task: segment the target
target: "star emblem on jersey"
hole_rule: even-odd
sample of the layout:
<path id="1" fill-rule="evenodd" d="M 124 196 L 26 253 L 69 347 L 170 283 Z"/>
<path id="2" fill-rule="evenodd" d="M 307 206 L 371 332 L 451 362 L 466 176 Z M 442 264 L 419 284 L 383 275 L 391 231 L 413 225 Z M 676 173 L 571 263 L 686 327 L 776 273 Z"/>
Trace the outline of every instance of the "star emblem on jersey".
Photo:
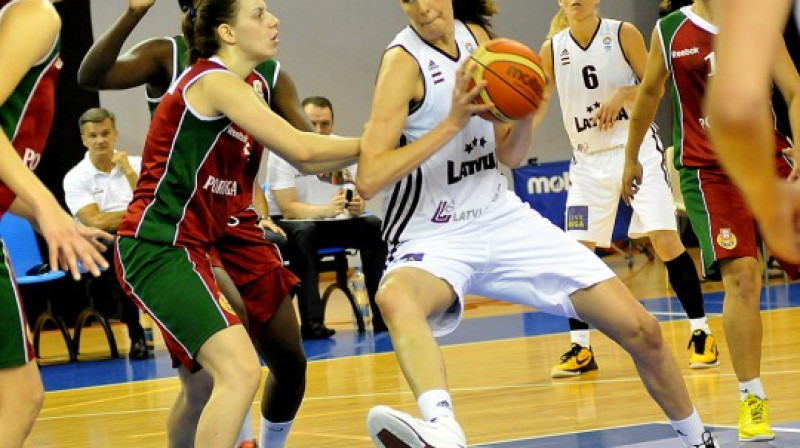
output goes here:
<path id="1" fill-rule="evenodd" d="M 471 142 L 466 143 L 464 149 L 467 154 L 469 154 L 479 146 L 484 149 L 486 142 L 487 144 L 486 138 L 482 137 L 478 139 L 474 137 Z"/>
<path id="2" fill-rule="evenodd" d="M 596 101 L 592 104 L 591 104 L 586 108 L 587 112 L 587 113 L 591 113 L 597 110 L 601 107 L 601 103 L 600 103 Z"/>

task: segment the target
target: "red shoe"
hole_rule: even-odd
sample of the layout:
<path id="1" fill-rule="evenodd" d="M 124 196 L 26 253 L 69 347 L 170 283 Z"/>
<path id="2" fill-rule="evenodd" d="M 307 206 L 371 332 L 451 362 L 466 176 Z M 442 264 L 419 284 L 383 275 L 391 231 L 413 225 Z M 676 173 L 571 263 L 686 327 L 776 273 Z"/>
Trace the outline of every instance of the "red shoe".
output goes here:
<path id="1" fill-rule="evenodd" d="M 255 439 L 247 441 L 245 441 L 241 442 L 238 446 L 238 448 L 258 448 L 258 445 Z"/>

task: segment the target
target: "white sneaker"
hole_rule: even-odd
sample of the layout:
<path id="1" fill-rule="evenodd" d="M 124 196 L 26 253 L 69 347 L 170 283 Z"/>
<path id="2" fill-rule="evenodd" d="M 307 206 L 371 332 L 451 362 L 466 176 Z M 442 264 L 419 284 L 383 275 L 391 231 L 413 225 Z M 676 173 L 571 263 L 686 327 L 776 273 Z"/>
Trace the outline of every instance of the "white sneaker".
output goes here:
<path id="1" fill-rule="evenodd" d="M 371 437 L 376 446 L 386 448 L 466 448 L 465 435 L 455 419 L 445 418 L 427 422 L 386 406 L 374 406 L 369 412 L 367 418 L 367 426 Z"/>

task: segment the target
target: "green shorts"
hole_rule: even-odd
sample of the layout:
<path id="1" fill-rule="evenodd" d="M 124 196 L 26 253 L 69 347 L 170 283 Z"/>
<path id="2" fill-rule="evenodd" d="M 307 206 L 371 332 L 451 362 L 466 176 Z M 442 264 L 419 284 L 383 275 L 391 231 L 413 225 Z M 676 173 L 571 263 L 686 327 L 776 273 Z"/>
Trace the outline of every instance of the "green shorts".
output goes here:
<path id="1" fill-rule="evenodd" d="M 195 358 L 202 345 L 216 332 L 241 322 L 220 290 L 214 278 L 211 265 L 206 255 L 207 248 L 195 248 L 155 244 L 129 237 L 119 237 L 115 249 L 117 275 L 125 291 L 141 309 L 149 314 L 160 328 L 166 344 L 172 355 L 193 372 L 200 368 Z"/>
<path id="2" fill-rule="evenodd" d="M 5 251 L 2 240 L 0 240 L 0 250 L 4 256 L 0 260 L 0 368 L 8 368 L 21 366 L 26 364 L 34 359 L 34 353 L 28 337 L 27 328 L 27 323 L 23 307 L 22 299 L 14 281 L 10 267 L 10 261 Z"/>

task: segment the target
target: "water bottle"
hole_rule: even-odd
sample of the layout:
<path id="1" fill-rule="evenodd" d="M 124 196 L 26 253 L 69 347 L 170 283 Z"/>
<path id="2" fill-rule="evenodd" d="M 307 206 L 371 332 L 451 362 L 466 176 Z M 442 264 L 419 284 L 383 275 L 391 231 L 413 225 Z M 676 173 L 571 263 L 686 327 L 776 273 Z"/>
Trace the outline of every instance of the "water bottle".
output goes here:
<path id="1" fill-rule="evenodd" d="M 368 295 L 366 288 L 364 275 L 360 267 L 356 267 L 354 272 L 350 280 L 350 288 L 354 296 L 358 310 L 365 324 L 365 328 L 369 328 L 371 324 L 371 310 Z M 356 322 L 354 318 L 354 325 Z"/>

